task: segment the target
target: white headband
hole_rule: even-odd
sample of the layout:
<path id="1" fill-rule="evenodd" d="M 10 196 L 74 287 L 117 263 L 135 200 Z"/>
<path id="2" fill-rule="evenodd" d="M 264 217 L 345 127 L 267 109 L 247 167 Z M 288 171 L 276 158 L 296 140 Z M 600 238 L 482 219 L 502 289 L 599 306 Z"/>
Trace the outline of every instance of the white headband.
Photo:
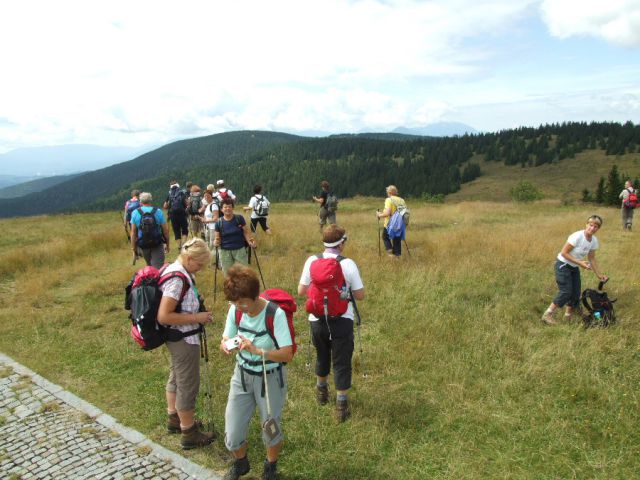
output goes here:
<path id="1" fill-rule="evenodd" d="M 342 238 L 335 242 L 330 243 L 328 242 L 323 242 L 323 245 L 328 248 L 335 247 L 347 240 L 347 236 L 345 233 Z"/>

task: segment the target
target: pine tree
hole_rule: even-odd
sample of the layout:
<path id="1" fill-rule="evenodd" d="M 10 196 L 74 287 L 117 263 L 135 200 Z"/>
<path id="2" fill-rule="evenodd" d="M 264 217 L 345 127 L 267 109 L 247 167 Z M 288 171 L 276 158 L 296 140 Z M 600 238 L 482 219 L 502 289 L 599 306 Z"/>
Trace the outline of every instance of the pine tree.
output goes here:
<path id="1" fill-rule="evenodd" d="M 618 196 L 620 192 L 624 187 L 624 184 L 622 180 L 618 171 L 617 165 L 614 164 L 609 172 L 608 177 L 605 193 L 605 203 L 608 205 L 617 205 L 619 198 Z"/>
<path id="2" fill-rule="evenodd" d="M 599 183 L 598 183 L 596 191 L 595 198 L 596 203 L 601 204 L 603 204 L 605 200 L 605 181 L 604 177 L 600 177 Z"/>

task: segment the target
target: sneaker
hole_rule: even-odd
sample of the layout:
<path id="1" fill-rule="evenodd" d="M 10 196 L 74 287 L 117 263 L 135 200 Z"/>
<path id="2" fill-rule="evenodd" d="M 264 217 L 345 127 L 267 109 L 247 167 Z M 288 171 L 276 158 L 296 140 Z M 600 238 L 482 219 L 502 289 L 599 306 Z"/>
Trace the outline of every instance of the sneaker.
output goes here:
<path id="1" fill-rule="evenodd" d="M 177 412 L 172 414 L 168 414 L 167 423 L 167 432 L 171 434 L 181 433 L 180 421 Z M 203 424 L 200 420 L 196 419 L 195 423 L 200 429 L 203 428 Z"/>
<path id="2" fill-rule="evenodd" d="M 553 317 L 553 313 L 548 310 L 546 311 L 545 311 L 541 319 L 543 323 L 547 324 L 548 325 L 553 325 L 557 324 Z"/>
<path id="3" fill-rule="evenodd" d="M 277 462 L 270 463 L 269 461 L 265 459 L 263 473 L 261 479 L 264 480 L 277 480 L 278 477 L 276 469 L 277 467 Z"/>
<path id="4" fill-rule="evenodd" d="M 188 429 L 182 431 L 181 441 L 181 445 L 184 450 L 187 450 L 208 445 L 214 441 L 216 437 L 216 434 L 211 432 L 201 432 L 198 424 L 194 422 L 194 425 Z"/>
<path id="5" fill-rule="evenodd" d="M 230 469 L 223 478 L 223 480 L 238 480 L 240 476 L 247 474 L 250 470 L 250 464 L 247 455 L 243 458 L 235 460 Z"/>
<path id="6" fill-rule="evenodd" d="M 348 400 L 337 400 L 336 405 L 336 412 L 335 410 L 336 417 L 339 423 L 346 421 L 350 416 L 351 412 L 349 407 Z"/>
<path id="7" fill-rule="evenodd" d="M 324 405 L 328 403 L 329 397 L 328 387 L 327 385 L 323 386 L 320 386 L 316 385 L 316 398 L 319 405 Z"/>

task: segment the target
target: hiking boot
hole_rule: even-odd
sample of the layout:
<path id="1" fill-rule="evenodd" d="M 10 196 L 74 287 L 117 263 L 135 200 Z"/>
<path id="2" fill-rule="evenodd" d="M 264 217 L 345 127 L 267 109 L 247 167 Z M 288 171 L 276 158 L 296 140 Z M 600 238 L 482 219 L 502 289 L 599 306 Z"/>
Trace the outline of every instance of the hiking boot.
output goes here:
<path id="1" fill-rule="evenodd" d="M 208 445 L 214 441 L 216 437 L 216 433 L 206 432 L 201 432 L 198 424 L 194 422 L 194 425 L 188 429 L 182 431 L 181 438 L 181 445 L 184 450 L 188 450 Z"/>
<path id="2" fill-rule="evenodd" d="M 261 479 L 264 480 L 277 480 L 278 476 L 277 475 L 277 461 L 272 463 L 265 459 L 264 463 L 264 467 Z"/>
<path id="3" fill-rule="evenodd" d="M 551 311 L 547 310 L 548 311 L 545 311 L 541 319 L 543 323 L 547 324 L 548 325 L 553 325 L 557 324 L 553 317 L 553 313 Z"/>
<path id="4" fill-rule="evenodd" d="M 336 405 L 336 412 L 335 410 L 336 418 L 340 424 L 345 421 L 350 417 L 351 412 L 349 407 L 348 400 L 337 400 Z"/>
<path id="5" fill-rule="evenodd" d="M 223 478 L 223 480 L 238 480 L 240 476 L 244 475 L 250 471 L 250 464 L 247 455 L 243 458 L 235 460 L 230 469 Z"/>
<path id="6" fill-rule="evenodd" d="M 323 386 L 316 385 L 316 398 L 319 405 L 324 405 L 328 403 L 329 397 L 328 387 L 327 385 Z"/>
<path id="7" fill-rule="evenodd" d="M 167 432 L 173 434 L 177 433 L 181 433 L 180 421 L 177 412 L 172 414 L 168 414 L 167 423 Z M 204 427 L 203 426 L 202 422 L 196 418 L 195 423 L 200 428 Z"/>

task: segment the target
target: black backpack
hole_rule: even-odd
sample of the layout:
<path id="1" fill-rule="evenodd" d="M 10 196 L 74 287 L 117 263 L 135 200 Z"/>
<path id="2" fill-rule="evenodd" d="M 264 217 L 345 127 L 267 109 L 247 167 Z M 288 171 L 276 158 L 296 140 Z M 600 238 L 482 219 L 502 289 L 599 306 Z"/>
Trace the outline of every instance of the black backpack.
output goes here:
<path id="1" fill-rule="evenodd" d="M 189 212 L 192 215 L 198 215 L 200 209 L 202 205 L 202 197 L 200 192 L 196 192 L 198 193 L 192 193 L 190 197 Z"/>
<path id="2" fill-rule="evenodd" d="M 171 212 L 175 212 L 184 211 L 185 205 L 186 191 L 179 188 L 176 188 L 171 191 L 169 198 L 169 203 Z"/>
<path id="3" fill-rule="evenodd" d="M 615 323 L 616 319 L 613 304 L 616 300 L 609 299 L 608 294 L 602 290 L 605 282 L 599 282 L 598 290 L 586 289 L 582 293 L 581 300 L 587 312 L 583 315 L 584 328 L 595 327 L 607 327 Z"/>
<path id="4" fill-rule="evenodd" d="M 143 249 L 157 247 L 163 243 L 163 236 L 161 228 L 157 222 L 155 216 L 158 208 L 154 206 L 150 212 L 144 212 L 140 206 L 137 210 L 140 215 L 140 224 L 138 228 L 139 232 L 137 242 L 137 246 Z"/>
<path id="5" fill-rule="evenodd" d="M 183 338 L 202 332 L 202 326 L 190 331 L 184 332 L 158 324 L 157 316 L 162 296 L 160 286 L 170 279 L 177 277 L 182 280 L 183 284 L 180 296 L 175 312 L 181 312 L 181 304 L 189 288 L 189 281 L 183 273 L 176 271 L 163 274 L 169 264 L 165 264 L 160 270 L 148 266 L 136 272 L 125 289 L 125 309 L 130 311 L 129 317 L 132 323 L 131 330 L 131 335 L 134 341 L 144 350 L 152 350 L 167 342 L 179 341 Z M 200 306 L 200 311 L 204 311 L 204 306 L 201 298 L 199 298 Z"/>

